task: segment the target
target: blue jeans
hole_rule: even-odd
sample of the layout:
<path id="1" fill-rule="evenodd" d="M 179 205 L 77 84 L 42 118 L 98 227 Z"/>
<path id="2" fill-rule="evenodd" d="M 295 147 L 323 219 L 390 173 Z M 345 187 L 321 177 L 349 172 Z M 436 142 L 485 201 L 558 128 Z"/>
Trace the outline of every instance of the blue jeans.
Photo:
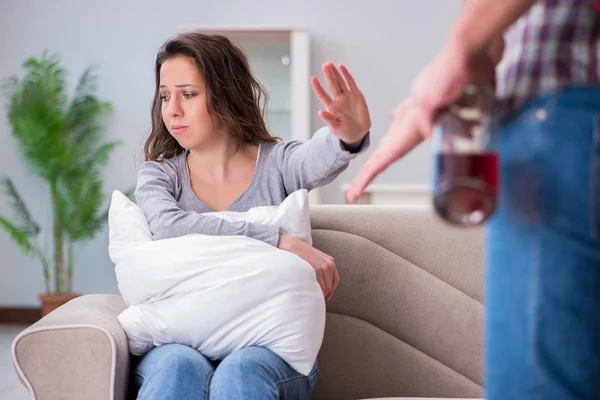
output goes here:
<path id="1" fill-rule="evenodd" d="M 318 375 L 318 368 L 316 363 L 308 377 L 297 372 L 271 350 L 261 347 L 250 347 L 234 352 L 219 362 L 210 361 L 197 350 L 181 344 L 166 344 L 153 349 L 143 356 L 134 370 L 132 383 L 138 399 L 168 400 L 205 399 L 252 400 L 285 399 L 302 400 L 309 399 Z"/>
<path id="2" fill-rule="evenodd" d="M 489 222 L 487 235 L 485 381 L 488 400 L 555 399 L 600 399 L 600 88 L 571 88 L 530 102 L 493 133 L 492 146 L 500 155 L 500 192 L 497 213 Z"/>

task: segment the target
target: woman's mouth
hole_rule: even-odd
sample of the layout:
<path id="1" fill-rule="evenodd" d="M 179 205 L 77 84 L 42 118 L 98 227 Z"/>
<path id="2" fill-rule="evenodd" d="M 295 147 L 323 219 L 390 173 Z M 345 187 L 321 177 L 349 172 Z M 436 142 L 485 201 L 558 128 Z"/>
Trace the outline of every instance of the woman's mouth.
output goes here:
<path id="1" fill-rule="evenodd" d="M 178 125 L 174 125 L 172 126 L 171 127 L 171 132 L 175 135 L 179 135 L 184 133 L 188 128 L 188 126 Z"/>

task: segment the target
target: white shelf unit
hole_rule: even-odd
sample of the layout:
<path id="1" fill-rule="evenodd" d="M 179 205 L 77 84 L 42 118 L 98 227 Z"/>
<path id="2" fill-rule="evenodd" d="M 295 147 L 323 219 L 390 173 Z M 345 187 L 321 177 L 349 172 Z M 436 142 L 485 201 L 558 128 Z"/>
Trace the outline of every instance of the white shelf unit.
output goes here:
<path id="1" fill-rule="evenodd" d="M 416 207 L 426 207 L 430 208 L 432 205 L 432 187 L 423 185 L 406 185 L 384 184 L 371 184 L 365 189 L 363 195 L 354 203 L 365 205 L 396 205 Z M 346 192 L 350 189 L 351 184 L 342 184 L 341 189 L 345 199 Z"/>

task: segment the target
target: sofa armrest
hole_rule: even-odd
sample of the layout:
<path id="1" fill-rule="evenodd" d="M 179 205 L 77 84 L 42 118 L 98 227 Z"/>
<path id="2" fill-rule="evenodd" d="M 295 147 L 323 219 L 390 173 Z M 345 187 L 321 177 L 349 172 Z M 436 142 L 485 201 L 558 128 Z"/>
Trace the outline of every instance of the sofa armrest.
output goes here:
<path id="1" fill-rule="evenodd" d="M 19 377 L 34 399 L 112 399 L 121 400 L 126 398 L 130 359 L 126 336 L 117 319 L 118 314 L 127 307 L 121 297 L 116 295 L 85 295 L 72 300 L 49 314 L 19 334 L 12 343 L 13 362 Z"/>

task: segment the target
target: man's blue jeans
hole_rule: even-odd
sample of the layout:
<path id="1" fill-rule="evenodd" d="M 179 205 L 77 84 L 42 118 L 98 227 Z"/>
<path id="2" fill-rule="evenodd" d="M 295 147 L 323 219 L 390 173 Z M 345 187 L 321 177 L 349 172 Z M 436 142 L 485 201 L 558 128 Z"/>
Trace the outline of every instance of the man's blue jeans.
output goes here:
<path id="1" fill-rule="evenodd" d="M 486 286 L 486 382 L 487 400 L 556 399 L 600 399 L 600 88 L 570 88 L 553 95 L 533 100 L 516 113 L 498 129 L 493 131 L 492 146 L 500 155 L 500 192 L 497 212 L 488 224 Z"/>
<path id="2" fill-rule="evenodd" d="M 134 370 L 132 383 L 139 399 L 150 400 L 222 399 L 233 400 L 243 399 L 250 400 L 266 400 L 273 399 L 308 400 L 316 382 L 318 371 L 317 363 L 308 377 L 298 373 L 273 352 L 268 349 L 260 347 L 245 348 L 232 353 L 220 362 L 212 362 L 195 349 L 181 344 L 168 344 L 154 348 L 144 356 Z"/>

